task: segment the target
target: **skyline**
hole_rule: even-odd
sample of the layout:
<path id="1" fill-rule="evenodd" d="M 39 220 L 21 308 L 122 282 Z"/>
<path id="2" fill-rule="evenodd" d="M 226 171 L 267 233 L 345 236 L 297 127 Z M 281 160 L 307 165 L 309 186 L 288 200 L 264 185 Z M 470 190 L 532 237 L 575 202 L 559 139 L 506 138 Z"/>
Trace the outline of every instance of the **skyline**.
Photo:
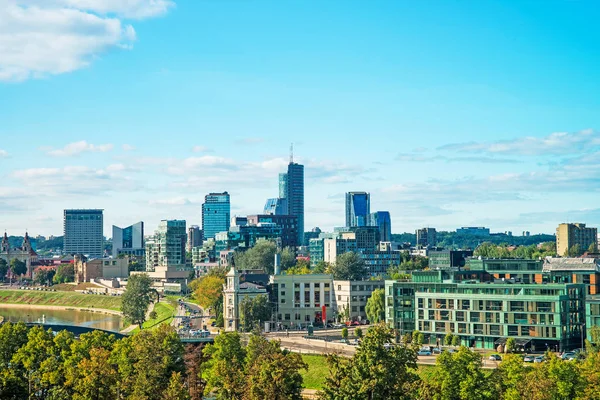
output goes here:
<path id="1" fill-rule="evenodd" d="M 231 215 L 260 214 L 267 199 L 278 196 L 278 174 L 287 171 L 289 143 L 294 142 L 294 160 L 305 165 L 305 231 L 317 226 L 326 231 L 345 223 L 345 192 L 363 191 L 371 193 L 371 212 L 390 211 L 394 234 L 429 226 L 448 231 L 464 226 L 488 226 L 495 232 L 553 233 L 560 222 L 581 222 L 600 227 L 600 132 L 596 45 L 600 35 L 594 28 L 600 9 L 593 2 L 496 4 L 383 2 L 369 7 L 362 3 L 270 2 L 223 4 L 185 1 L 137 0 L 120 5 L 91 0 L 84 10 L 65 1 L 39 2 L 8 0 L 0 19 L 10 22 L 0 27 L 0 133 L 0 226 L 12 235 L 61 235 L 63 209 L 104 208 L 105 231 L 144 220 L 147 234 L 153 232 L 161 219 L 185 219 L 189 225 L 201 225 L 201 205 L 207 193 L 227 191 L 231 194 Z M 25 37 L 30 48 L 19 45 Z"/>

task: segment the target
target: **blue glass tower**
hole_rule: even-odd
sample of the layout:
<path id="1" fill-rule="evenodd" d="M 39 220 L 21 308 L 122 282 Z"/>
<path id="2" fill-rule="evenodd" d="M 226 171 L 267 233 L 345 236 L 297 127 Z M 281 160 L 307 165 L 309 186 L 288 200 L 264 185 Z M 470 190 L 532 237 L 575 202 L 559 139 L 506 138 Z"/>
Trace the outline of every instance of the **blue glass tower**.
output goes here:
<path id="1" fill-rule="evenodd" d="M 348 192 L 346 195 L 346 227 L 366 226 L 369 224 L 370 206 L 370 194 L 365 192 Z"/>
<path id="2" fill-rule="evenodd" d="M 304 166 L 300 164 L 291 161 L 288 166 L 287 178 L 285 184 L 288 214 L 297 217 L 298 231 L 298 244 L 303 244 L 304 230 Z"/>
<path id="3" fill-rule="evenodd" d="M 389 211 L 377 211 L 377 212 L 370 214 L 370 218 L 369 225 L 378 227 L 380 234 L 380 241 L 385 242 L 391 242 L 391 217 Z"/>
<path id="4" fill-rule="evenodd" d="M 205 239 L 214 238 L 217 233 L 221 232 L 228 231 L 230 226 L 230 196 L 227 191 L 222 193 L 211 193 L 205 196 L 205 202 L 202 206 L 202 228 Z"/>

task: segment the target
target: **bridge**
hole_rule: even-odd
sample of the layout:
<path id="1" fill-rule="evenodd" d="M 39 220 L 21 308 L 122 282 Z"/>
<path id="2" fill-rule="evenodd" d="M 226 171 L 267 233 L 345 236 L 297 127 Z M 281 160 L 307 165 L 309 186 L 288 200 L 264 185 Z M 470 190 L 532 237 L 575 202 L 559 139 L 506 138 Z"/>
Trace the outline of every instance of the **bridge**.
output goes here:
<path id="1" fill-rule="evenodd" d="M 31 322 L 29 322 L 24 324 L 28 327 L 40 326 L 44 329 L 51 329 L 56 332 L 59 332 L 63 330 L 67 330 L 77 336 L 94 331 L 101 331 L 113 335 L 118 339 L 126 337 L 127 336 L 118 332 L 105 330 L 103 329 L 87 327 L 72 325 L 54 324 L 50 324 Z"/>

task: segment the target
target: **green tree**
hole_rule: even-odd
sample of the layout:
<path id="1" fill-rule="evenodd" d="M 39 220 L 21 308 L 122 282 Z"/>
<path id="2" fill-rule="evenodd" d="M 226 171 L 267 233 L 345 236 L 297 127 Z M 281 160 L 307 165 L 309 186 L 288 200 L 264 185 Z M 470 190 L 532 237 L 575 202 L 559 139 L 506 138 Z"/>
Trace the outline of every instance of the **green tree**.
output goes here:
<path id="1" fill-rule="evenodd" d="M 510 353 L 514 352 L 517 348 L 516 340 L 513 338 L 511 337 L 507 339 L 505 345 L 505 353 Z"/>
<path id="2" fill-rule="evenodd" d="M 206 393 L 214 392 L 218 400 L 239 400 L 243 399 L 244 394 L 247 382 L 244 372 L 246 352 L 241 343 L 241 336 L 236 332 L 228 332 L 216 336 L 213 344 L 206 347 L 205 353 L 211 357 L 206 363 L 205 370 L 203 377 L 207 380 Z"/>
<path id="3" fill-rule="evenodd" d="M 86 400 L 90 399 L 99 400 L 111 400 L 117 398 L 116 391 L 118 376 L 118 372 L 115 365 L 109 362 L 110 354 L 110 350 L 103 348 L 91 348 L 89 358 L 83 358 L 77 366 L 77 376 L 73 381 L 73 386 L 74 392 L 73 399 L 78 400 Z"/>
<path id="4" fill-rule="evenodd" d="M 234 255 L 235 264 L 238 269 L 243 270 L 248 269 L 263 270 L 268 274 L 273 274 L 274 270 L 274 256 L 278 250 L 276 244 L 272 241 L 261 239 L 260 238 L 253 247 L 243 252 L 236 252 Z"/>
<path id="5" fill-rule="evenodd" d="M 348 329 L 349 328 L 345 327 L 343 329 L 342 327 L 341 333 L 342 339 L 346 342 L 347 342 L 349 334 Z"/>
<path id="6" fill-rule="evenodd" d="M 372 293 L 368 299 L 365 308 L 366 314 L 370 322 L 375 324 L 385 320 L 385 293 L 384 289 L 375 289 Z"/>
<path id="7" fill-rule="evenodd" d="M 122 301 L 121 310 L 124 316 L 133 323 L 138 325 L 140 329 L 142 329 L 142 325 L 146 318 L 146 313 L 153 297 L 152 282 L 150 278 L 147 274 L 136 274 L 129 277 L 125 291 L 122 296 Z"/>
<path id="8" fill-rule="evenodd" d="M 217 303 L 223 303 L 223 286 L 225 282 L 225 278 L 217 275 L 207 275 L 207 276 L 200 278 L 197 286 L 194 292 L 194 297 L 198 302 L 198 303 L 203 309 L 216 308 Z"/>
<path id="9" fill-rule="evenodd" d="M 280 253 L 281 270 L 284 271 L 288 270 L 290 268 L 295 267 L 297 263 L 296 259 L 296 255 L 294 251 L 289 247 L 285 247 Z"/>
<path id="10" fill-rule="evenodd" d="M 451 333 L 449 332 L 445 335 L 444 340 L 444 345 L 447 346 L 451 346 L 453 342 L 454 335 Z"/>
<path id="11" fill-rule="evenodd" d="M 302 265 L 298 265 L 293 267 L 288 268 L 285 272 L 285 274 L 290 275 L 305 275 L 312 274 L 313 272 L 308 266 Z"/>
<path id="12" fill-rule="evenodd" d="M 367 270 L 363 259 L 356 252 L 348 252 L 337 256 L 335 264 L 330 266 L 330 270 L 335 280 L 362 280 L 367 274 Z"/>
<path id="13" fill-rule="evenodd" d="M 453 335 L 452 340 L 452 341 L 451 345 L 457 347 L 455 346 L 460 346 L 461 342 L 460 336 L 456 335 Z"/>
<path id="14" fill-rule="evenodd" d="M 0 281 L 4 281 L 5 278 L 8 272 L 9 268 L 8 264 L 5 259 L 0 258 Z"/>
<path id="15" fill-rule="evenodd" d="M 189 400 L 190 396 L 188 391 L 185 387 L 181 373 L 177 372 L 173 372 L 169 381 L 169 384 L 165 391 L 164 391 L 161 400 Z"/>
<path id="16" fill-rule="evenodd" d="M 417 356 L 414 350 L 405 346 L 398 345 L 387 348 L 387 344 L 392 342 L 393 331 L 381 324 L 370 328 L 364 338 L 361 345 L 351 359 L 334 355 L 328 355 L 327 359 L 330 369 L 330 375 L 326 378 L 321 396 L 322 399 L 367 399 L 371 400 L 404 399 L 411 399 L 413 395 L 412 389 L 419 378 L 415 373 Z"/>
<path id="17" fill-rule="evenodd" d="M 322 274 L 326 272 L 329 268 L 330 267 L 329 263 L 328 263 L 324 261 L 319 261 L 312 270 L 314 274 Z"/>
<path id="18" fill-rule="evenodd" d="M 53 278 L 53 282 L 57 284 L 65 283 L 74 281 L 74 264 L 62 264 L 57 267 L 56 273 Z"/>
<path id="19" fill-rule="evenodd" d="M 587 250 L 587 252 L 592 253 L 596 253 L 598 249 L 597 244 L 598 243 L 591 243 Z"/>
<path id="20" fill-rule="evenodd" d="M 497 373 L 501 388 L 503 400 L 519 400 L 523 397 L 520 391 L 520 387 L 531 369 L 531 367 L 525 367 L 522 359 L 520 356 L 513 354 L 507 354 L 500 364 L 496 372 Z"/>
<path id="21" fill-rule="evenodd" d="M 55 274 L 55 270 L 50 270 L 42 269 L 38 268 L 35 272 L 34 277 L 34 282 L 40 285 L 48 284 L 53 281 L 53 278 Z"/>
<path id="22" fill-rule="evenodd" d="M 355 336 L 360 339 L 362 339 L 363 335 L 363 331 L 362 328 L 358 327 L 354 329 L 354 336 Z"/>
<path id="23" fill-rule="evenodd" d="M 575 244 L 575 245 L 570 248 L 569 248 L 567 252 L 569 257 L 578 257 L 582 255 L 582 251 L 580 246 L 579 244 Z"/>
<path id="24" fill-rule="evenodd" d="M 13 258 L 10 262 L 11 279 L 10 281 L 12 285 L 12 277 L 14 276 L 19 277 L 26 273 L 27 273 L 27 268 L 26 263 L 16 258 Z"/>
<path id="25" fill-rule="evenodd" d="M 412 334 L 412 343 L 416 344 L 418 346 L 422 345 L 424 341 L 424 334 L 421 332 L 417 330 L 414 330 Z"/>

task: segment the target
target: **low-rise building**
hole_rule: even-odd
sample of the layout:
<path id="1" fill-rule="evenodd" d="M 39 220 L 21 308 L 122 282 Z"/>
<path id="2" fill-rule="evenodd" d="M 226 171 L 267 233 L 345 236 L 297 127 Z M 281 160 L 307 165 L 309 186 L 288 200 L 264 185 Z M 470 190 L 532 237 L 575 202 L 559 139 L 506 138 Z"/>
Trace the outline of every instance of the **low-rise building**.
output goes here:
<path id="1" fill-rule="evenodd" d="M 95 279 L 104 279 L 109 280 L 113 279 L 126 278 L 129 276 L 128 262 L 128 258 L 107 258 L 89 259 L 83 255 L 79 254 L 74 256 L 74 268 L 75 282 L 80 283 L 89 282 Z"/>
<path id="2" fill-rule="evenodd" d="M 333 320 L 337 320 L 337 316 L 343 316 L 342 320 L 359 321 L 367 320 L 366 307 L 367 300 L 370 298 L 374 290 L 378 289 L 382 289 L 386 286 L 384 281 L 363 281 L 333 280 Z"/>
<path id="3" fill-rule="evenodd" d="M 467 258 L 474 256 L 472 250 L 442 250 L 440 251 L 430 251 L 428 256 L 429 258 L 429 265 L 430 269 L 437 269 L 460 268 L 465 267 Z"/>
<path id="4" fill-rule="evenodd" d="M 263 286 L 249 282 L 240 282 L 240 273 L 233 265 L 226 276 L 226 281 L 223 287 L 223 314 L 225 327 L 225 331 L 237 331 L 240 327 L 240 313 L 239 306 L 244 298 L 252 299 L 258 296 L 267 296 L 267 291 Z"/>

